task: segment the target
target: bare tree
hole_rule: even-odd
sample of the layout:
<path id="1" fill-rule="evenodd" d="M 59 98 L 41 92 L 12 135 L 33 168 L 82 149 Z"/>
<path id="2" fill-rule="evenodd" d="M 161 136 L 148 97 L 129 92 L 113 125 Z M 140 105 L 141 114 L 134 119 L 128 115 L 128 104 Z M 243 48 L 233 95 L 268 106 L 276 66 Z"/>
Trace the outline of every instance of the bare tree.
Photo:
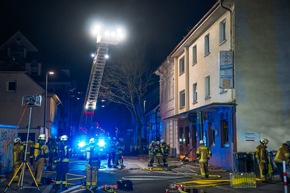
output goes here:
<path id="1" fill-rule="evenodd" d="M 148 66 L 145 61 L 145 55 L 143 47 L 126 46 L 128 47 L 122 47 L 118 49 L 114 52 L 114 59 L 109 61 L 106 66 L 102 83 L 100 91 L 100 97 L 106 98 L 109 101 L 119 104 L 124 105 L 128 109 L 132 116 L 135 120 L 137 128 L 138 134 L 138 139 L 139 153 L 142 154 L 142 138 L 141 134 L 143 124 L 142 124 L 144 112 L 143 102 L 143 98 L 152 82 L 152 77 L 153 73 L 149 70 Z"/>

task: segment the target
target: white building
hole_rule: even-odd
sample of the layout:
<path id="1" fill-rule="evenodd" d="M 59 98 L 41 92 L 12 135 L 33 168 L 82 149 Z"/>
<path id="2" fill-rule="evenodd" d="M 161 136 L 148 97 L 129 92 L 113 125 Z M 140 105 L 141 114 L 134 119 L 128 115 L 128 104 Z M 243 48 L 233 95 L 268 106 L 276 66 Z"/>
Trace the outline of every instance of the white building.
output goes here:
<path id="1" fill-rule="evenodd" d="M 251 0 L 238 0 L 234 1 L 224 0 L 215 4 L 202 19 L 198 22 L 169 55 L 166 61 L 162 63 L 155 73 L 160 76 L 160 111 L 165 138 L 171 145 L 173 154 L 175 151 L 177 155 L 184 155 L 191 149 L 195 150 L 199 140 L 203 139 L 214 154 L 209 163 L 232 170 L 234 163 L 234 155 L 238 152 L 253 152 L 262 137 L 269 139 L 268 149 L 275 150 L 284 142 L 290 139 L 289 129 L 290 125 L 290 81 L 289 77 L 290 71 L 289 65 L 290 57 L 290 26 L 288 20 L 290 16 L 290 4 L 282 0 L 275 1 Z M 191 151 L 190 158 L 195 159 L 195 151 Z"/>

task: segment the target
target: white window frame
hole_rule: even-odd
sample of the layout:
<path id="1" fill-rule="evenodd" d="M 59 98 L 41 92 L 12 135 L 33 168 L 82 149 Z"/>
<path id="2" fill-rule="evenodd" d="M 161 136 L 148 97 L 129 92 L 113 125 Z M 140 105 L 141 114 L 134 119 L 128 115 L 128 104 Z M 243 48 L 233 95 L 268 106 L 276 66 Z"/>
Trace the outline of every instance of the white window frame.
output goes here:
<path id="1" fill-rule="evenodd" d="M 205 100 L 210 98 L 211 97 L 210 88 L 210 76 L 206 76 L 208 77 L 205 77 Z"/>
<path id="2" fill-rule="evenodd" d="M 185 90 L 183 90 L 179 92 L 179 103 L 180 109 L 184 108 L 185 106 Z"/>
<path id="3" fill-rule="evenodd" d="M 219 43 L 222 44 L 226 41 L 226 19 L 225 19 L 219 23 Z"/>
<path id="4" fill-rule="evenodd" d="M 179 59 L 179 75 L 182 75 L 185 71 L 185 58 L 183 57 Z"/>
<path id="5" fill-rule="evenodd" d="M 210 34 L 208 34 L 204 36 L 204 55 L 206 56 L 210 54 Z"/>

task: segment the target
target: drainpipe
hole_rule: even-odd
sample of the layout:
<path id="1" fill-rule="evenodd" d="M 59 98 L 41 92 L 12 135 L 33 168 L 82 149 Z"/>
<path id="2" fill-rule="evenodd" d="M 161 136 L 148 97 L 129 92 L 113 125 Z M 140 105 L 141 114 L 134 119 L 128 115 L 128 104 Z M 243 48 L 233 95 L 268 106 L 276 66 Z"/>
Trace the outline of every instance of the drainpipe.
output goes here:
<path id="1" fill-rule="evenodd" d="M 231 89 L 231 99 L 234 104 L 234 106 L 235 107 L 231 108 L 231 124 L 233 129 L 233 133 L 232 136 L 233 136 L 231 144 L 232 163 L 232 167 L 234 167 L 234 162 L 233 153 L 237 151 L 236 136 L 237 138 L 236 129 L 236 121 L 234 120 L 236 116 L 235 117 L 236 109 L 236 99 L 235 101 L 233 94 L 234 96 L 234 89 Z M 232 17 L 233 14 L 231 9 L 227 7 L 224 6 L 223 3 L 224 0 L 220 0 L 220 6 L 224 9 L 230 12 L 230 50 L 232 51 L 233 57 L 233 61 L 234 63 L 234 58 L 233 41 L 233 35 L 232 31 L 233 21 Z M 236 77 L 234 76 L 235 72 L 235 67 L 233 64 L 233 76 Z M 235 81 L 233 78 L 233 84 L 235 85 Z M 235 86 L 233 87 L 235 88 Z"/>

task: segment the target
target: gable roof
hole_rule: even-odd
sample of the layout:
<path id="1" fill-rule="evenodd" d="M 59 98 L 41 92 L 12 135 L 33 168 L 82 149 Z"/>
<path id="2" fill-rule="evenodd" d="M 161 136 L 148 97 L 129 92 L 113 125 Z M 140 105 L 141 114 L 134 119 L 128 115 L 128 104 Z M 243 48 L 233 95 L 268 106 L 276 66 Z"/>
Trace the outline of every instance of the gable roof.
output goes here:
<path id="1" fill-rule="evenodd" d="M 16 44 L 14 43 L 19 43 L 19 44 L 24 46 L 27 50 L 29 52 L 38 52 L 38 49 L 24 36 L 21 32 L 17 31 L 13 36 L 0 46 L 0 50 L 3 50 L 7 48 L 8 47 L 12 47 L 10 46 Z"/>

